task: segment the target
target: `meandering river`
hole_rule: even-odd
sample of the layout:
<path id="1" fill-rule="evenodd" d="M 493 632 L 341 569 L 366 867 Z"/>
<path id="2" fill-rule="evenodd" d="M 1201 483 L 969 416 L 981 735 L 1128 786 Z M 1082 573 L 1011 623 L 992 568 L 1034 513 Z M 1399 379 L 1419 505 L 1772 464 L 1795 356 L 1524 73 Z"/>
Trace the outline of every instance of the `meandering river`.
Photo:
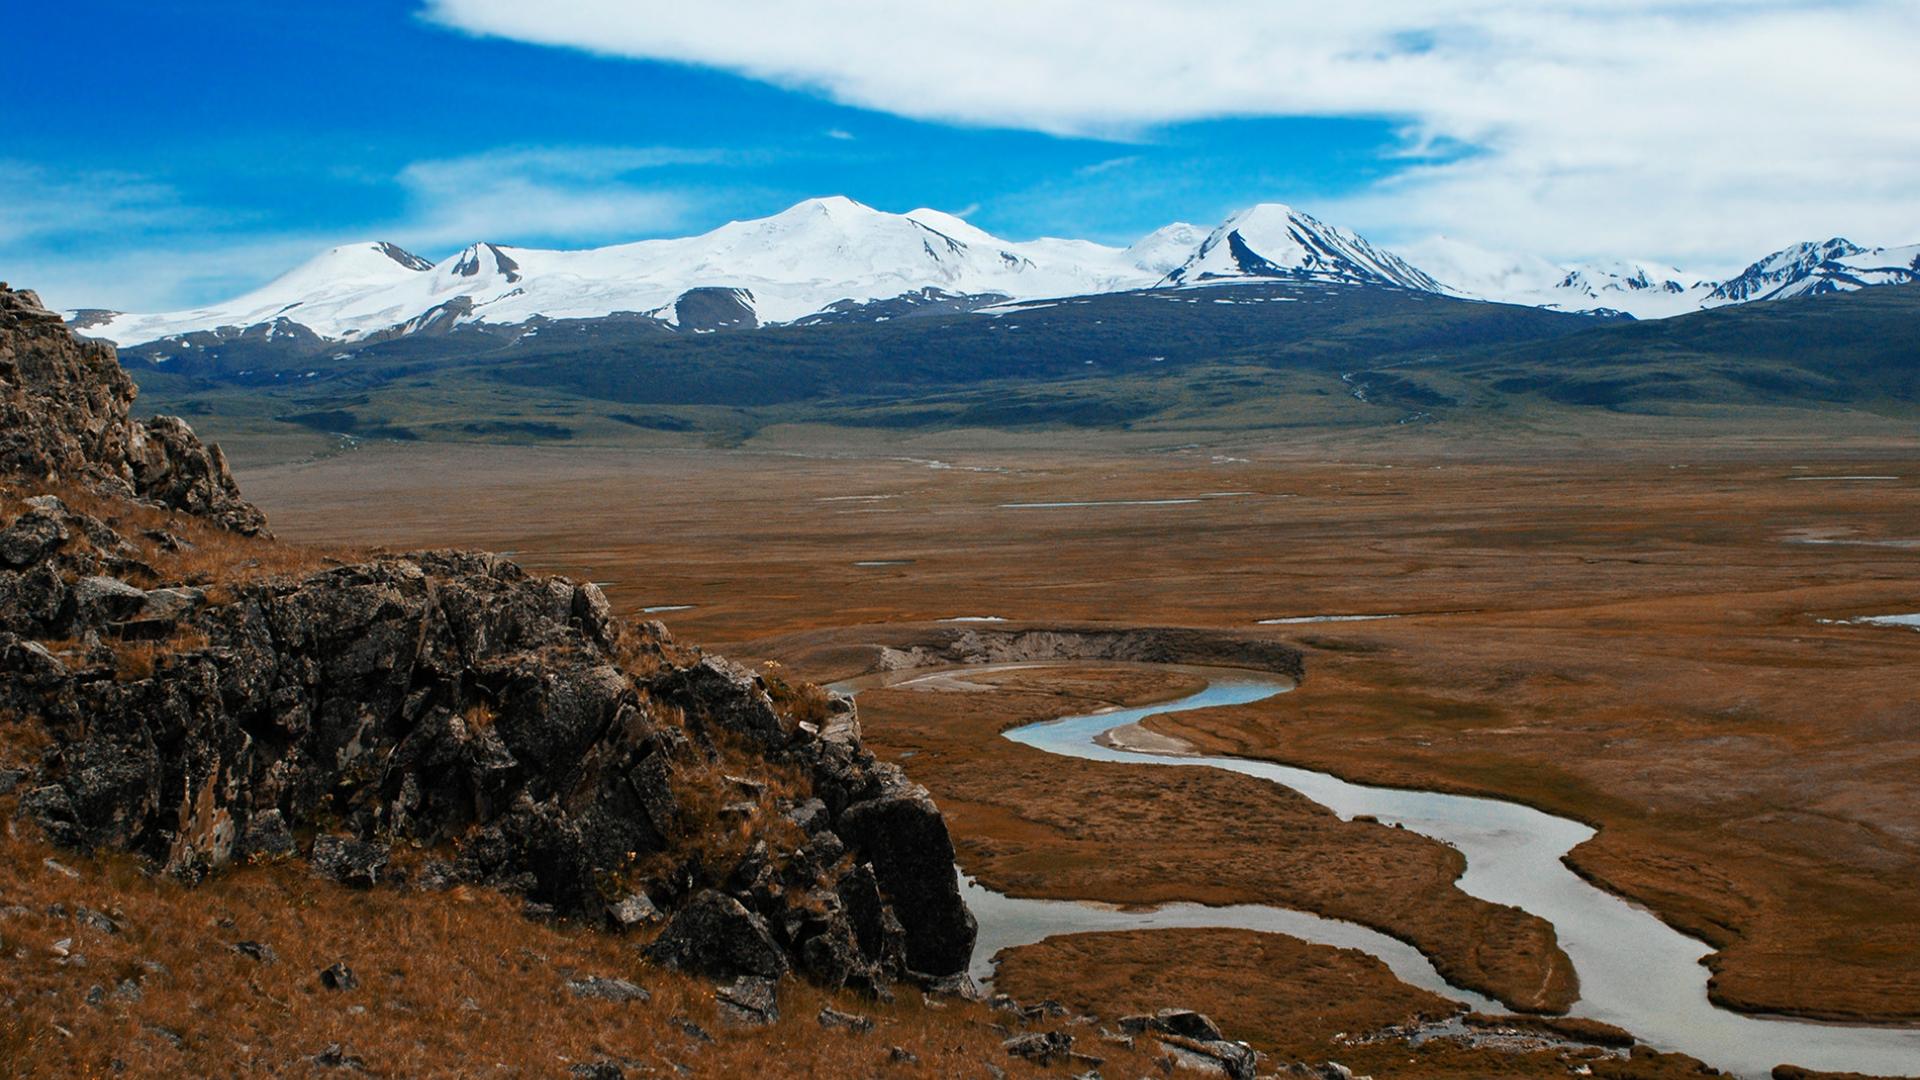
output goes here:
<path id="1" fill-rule="evenodd" d="M 1680 1051 L 1741 1076 L 1766 1077 L 1775 1064 L 1883 1075 L 1920 1076 L 1920 1029 L 1852 1026 L 1750 1016 L 1717 1008 L 1707 998 L 1706 944 L 1673 930 L 1650 913 L 1584 881 L 1561 862 L 1565 853 L 1594 834 L 1583 824 L 1501 800 L 1353 784 L 1326 773 L 1239 758 L 1149 753 L 1096 741 L 1100 735 L 1155 715 L 1258 701 L 1292 689 L 1291 681 L 1266 673 L 1233 669 L 1180 669 L 1206 673 L 1205 689 L 1172 702 L 1065 717 L 1008 731 L 1005 737 L 1049 753 L 1095 761 L 1235 771 L 1291 788 L 1348 819 L 1364 814 L 1447 843 L 1463 852 L 1467 866 L 1458 886 L 1475 897 L 1519 907 L 1552 923 L 1579 976 L 1581 996 L 1570 1014 L 1619 1025 L 1657 1049 Z M 1403 980 L 1485 1010 L 1500 1007 L 1477 994 L 1447 985 L 1413 947 L 1364 927 L 1277 907 L 1175 904 L 1148 911 L 1125 911 L 1105 905 L 1009 898 L 962 879 L 980 926 L 975 974 L 988 975 L 995 952 L 1059 934 L 1168 927 L 1231 927 L 1282 933 L 1331 945 L 1361 949 L 1380 958 Z M 851 681 L 841 689 L 893 686 L 952 676 L 922 670 Z M 1022 664 L 971 668 L 972 672 L 1052 665 Z"/>

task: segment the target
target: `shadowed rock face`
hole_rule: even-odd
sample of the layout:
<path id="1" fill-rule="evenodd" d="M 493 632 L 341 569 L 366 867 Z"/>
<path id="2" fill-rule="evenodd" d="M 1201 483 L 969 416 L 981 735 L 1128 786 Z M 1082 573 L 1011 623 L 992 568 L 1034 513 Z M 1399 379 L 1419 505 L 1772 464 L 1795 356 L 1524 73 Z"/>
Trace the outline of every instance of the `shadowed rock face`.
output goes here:
<path id="1" fill-rule="evenodd" d="M 172 416 L 136 421 L 128 414 L 137 390 L 119 366 L 111 345 L 74 338 L 56 314 L 43 308 L 35 293 L 12 290 L 0 283 L 0 470 L 38 479 L 83 485 L 109 495 L 150 502 L 199 515 L 242 534 L 257 534 L 265 529 L 264 515 L 241 497 L 220 449 L 202 444 L 185 422 Z"/>
<path id="2" fill-rule="evenodd" d="M 823 723 L 799 723 L 776 707 L 760 675 L 674 644 L 660 625 L 622 626 L 597 587 L 531 574 L 489 553 L 435 551 L 246 582 L 168 582 L 114 526 L 43 494 L 0 516 L 0 724 L 38 723 L 52 743 L 15 783 L 22 815 L 65 846 L 127 850 L 191 882 L 243 859 L 298 857 L 303 846 L 317 876 L 359 888 L 393 887 L 405 874 L 388 861 L 398 841 L 458 853 L 417 873 L 427 887 L 463 882 L 507 888 L 559 913 L 625 927 L 658 906 L 671 914 L 657 958 L 714 977 L 772 977 L 793 966 L 826 983 L 880 989 L 894 977 L 964 972 L 974 925 L 957 892 L 947 826 L 924 792 L 863 748 L 851 701 L 831 700 Z M 148 499 L 251 533 L 265 524 L 185 427 L 128 420 L 132 391 L 107 350 L 76 341 L 27 294 L 0 292 L 0 377 L 7 379 L 0 480 L 27 492 L 49 478 Z M 746 818 L 762 836 L 743 857 L 702 841 L 737 830 Z M 715 811 L 714 790 L 755 794 Z M 130 646 L 144 647 L 142 666 L 120 663 Z M 164 471 L 142 463 L 157 445 Z"/>

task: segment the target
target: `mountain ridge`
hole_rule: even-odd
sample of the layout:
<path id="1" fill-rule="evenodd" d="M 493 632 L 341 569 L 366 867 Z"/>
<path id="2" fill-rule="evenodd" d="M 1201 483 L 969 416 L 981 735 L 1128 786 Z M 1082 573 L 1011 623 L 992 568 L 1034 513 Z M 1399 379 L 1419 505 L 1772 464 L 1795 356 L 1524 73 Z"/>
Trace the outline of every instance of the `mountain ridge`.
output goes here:
<path id="1" fill-rule="evenodd" d="M 1920 280 L 1920 246 L 1872 249 L 1840 238 L 1794 245 L 1766 256 L 1726 282 L 1703 279 L 1667 265 L 1630 261 L 1563 265 L 1533 256 L 1499 254 L 1440 237 L 1414 246 L 1411 259 L 1285 204 L 1267 202 L 1239 211 L 1212 229 L 1176 221 L 1123 248 L 1065 238 L 1004 241 L 955 215 L 922 207 L 899 215 L 840 196 L 808 199 L 772 216 L 728 223 L 705 233 L 577 250 L 540 249 L 481 241 L 435 263 L 384 240 L 336 245 L 249 293 L 222 303 L 150 315 L 81 308 L 65 313 L 71 328 L 128 348 L 166 342 L 185 350 L 245 338 L 350 345 L 466 324 L 529 325 L 540 319 L 647 318 L 667 329 L 706 332 L 830 320 L 887 319 L 929 311 L 975 310 L 997 303 L 1236 283 L 1286 281 L 1344 287 L 1391 288 L 1562 311 L 1661 318 L 1724 305 Z M 721 295 L 733 297 L 717 315 L 713 303 Z"/>

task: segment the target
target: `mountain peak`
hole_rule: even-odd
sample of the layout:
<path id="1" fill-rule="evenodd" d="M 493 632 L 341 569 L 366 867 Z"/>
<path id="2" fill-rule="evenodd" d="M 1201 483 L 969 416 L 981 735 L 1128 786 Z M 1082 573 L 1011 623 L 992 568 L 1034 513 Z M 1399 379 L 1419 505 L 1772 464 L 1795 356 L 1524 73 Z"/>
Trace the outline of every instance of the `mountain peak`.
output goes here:
<path id="1" fill-rule="evenodd" d="M 386 241 L 374 241 L 373 247 L 395 263 L 411 271 L 422 272 L 431 270 L 433 263 L 393 243 Z"/>
<path id="2" fill-rule="evenodd" d="M 923 207 L 908 212 L 905 217 L 923 226 L 948 237 L 969 244 L 991 246 L 998 246 L 1001 242 L 990 234 L 955 215 L 946 212 Z"/>
<path id="3" fill-rule="evenodd" d="M 450 270 L 451 275 L 461 278 L 494 277 L 503 278 L 508 284 L 520 282 L 521 278 L 519 264 L 498 245 L 490 242 L 477 242 L 464 249 Z"/>
<path id="4" fill-rule="evenodd" d="M 1736 277 L 1722 284 L 1712 294 L 1709 302 L 1726 304 L 1853 290 L 1869 286 L 1920 281 L 1920 247 L 1894 248 L 1866 248 L 1838 235 L 1824 241 L 1807 241 L 1784 248 L 1752 264 Z"/>
<path id="5" fill-rule="evenodd" d="M 1318 224 L 1317 220 L 1297 210 L 1288 204 L 1276 202 L 1262 202 L 1235 212 L 1227 218 L 1225 224 L 1231 226 L 1272 222 L 1280 222 L 1301 219 Z"/>
<path id="6" fill-rule="evenodd" d="M 865 217 L 886 216 L 883 212 L 843 195 L 832 195 L 805 199 L 773 217 L 777 219 L 801 216 L 823 216 L 835 219 L 856 219 Z"/>
<path id="7" fill-rule="evenodd" d="M 1445 292 L 1444 287 L 1420 270 L 1357 235 L 1327 224 L 1282 203 L 1262 203 L 1232 214 L 1214 230 L 1187 261 L 1167 275 L 1166 282 L 1177 285 L 1236 280 L 1278 279 L 1350 285 L 1382 285 L 1428 292 Z"/>

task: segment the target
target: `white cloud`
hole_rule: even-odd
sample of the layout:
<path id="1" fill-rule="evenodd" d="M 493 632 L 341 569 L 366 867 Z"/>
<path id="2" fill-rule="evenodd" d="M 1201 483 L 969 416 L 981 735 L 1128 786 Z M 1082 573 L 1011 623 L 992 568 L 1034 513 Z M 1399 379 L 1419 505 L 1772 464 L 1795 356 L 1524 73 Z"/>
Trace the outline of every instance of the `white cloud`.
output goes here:
<path id="1" fill-rule="evenodd" d="M 857 138 L 854 134 L 844 129 L 834 128 L 823 132 L 827 138 L 840 141 L 852 141 Z"/>
<path id="2" fill-rule="evenodd" d="M 108 236 L 134 229 L 205 225 L 212 215 L 183 205 L 171 186 L 131 173 L 117 172 L 65 173 L 20 162 L 0 160 L 0 245 L 22 246 L 54 238 Z"/>
<path id="3" fill-rule="evenodd" d="M 647 171 L 674 165 L 711 164 L 723 159 L 719 152 L 676 148 L 585 147 L 581 148 L 506 148 L 464 157 L 416 162 L 403 169 L 398 178 L 410 201 L 409 217 L 387 229 L 397 241 L 430 249 L 485 239 L 512 243 L 533 239 L 559 243 L 596 240 L 611 235 L 638 238 L 681 223 L 689 210 L 689 197 L 678 190 L 663 187 L 644 175 Z"/>
<path id="4" fill-rule="evenodd" d="M 1433 158 L 1366 194 L 1315 210 L 1402 239 L 1432 230 L 1563 256 L 1626 254 L 1725 262 L 1800 238 L 1843 232 L 1879 242 L 1920 240 L 1920 213 L 1910 191 L 1920 166 L 1920 5 L 1907 0 L 1387 0 L 1341 5 L 1289 0 L 984 0 L 964 5 L 918 0 L 714 0 L 701 6 L 655 0 L 428 0 L 428 17 L 465 31 L 612 55 L 699 64 L 913 118 L 1136 138 L 1161 125 L 1223 116 L 1357 116 L 1386 118 L 1404 125 L 1405 153 Z"/>
<path id="5" fill-rule="evenodd" d="M 1092 177 L 1115 170 L 1127 168 L 1135 164 L 1140 160 L 1138 154 L 1107 159 L 1075 169 L 1076 175 L 1083 177 Z"/>
<path id="6" fill-rule="evenodd" d="M 334 244 L 371 239 L 390 240 L 434 258 L 481 239 L 505 243 L 585 243 L 661 234 L 681 227 L 703 198 L 660 181 L 652 172 L 669 166 L 713 164 L 727 159 L 721 152 L 667 147 L 507 147 L 469 156 L 413 162 L 388 179 L 403 195 L 403 213 L 333 229 L 302 226 L 278 228 L 246 213 L 195 205 L 167 184 L 133 173 L 66 175 L 0 159 L 0 273 L 58 307 L 104 307 L 135 311 L 174 310 L 246 292 Z"/>

